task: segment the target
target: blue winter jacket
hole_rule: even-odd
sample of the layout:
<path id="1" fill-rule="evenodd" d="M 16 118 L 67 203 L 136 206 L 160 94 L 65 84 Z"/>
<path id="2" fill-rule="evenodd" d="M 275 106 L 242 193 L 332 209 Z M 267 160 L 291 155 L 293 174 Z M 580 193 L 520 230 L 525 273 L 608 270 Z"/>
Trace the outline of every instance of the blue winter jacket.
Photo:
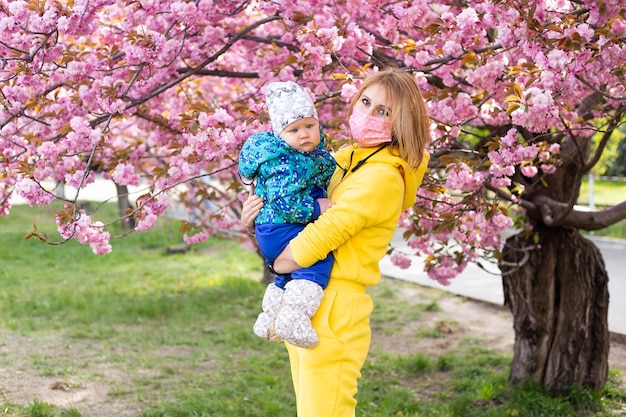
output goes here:
<path id="1" fill-rule="evenodd" d="M 255 194 L 264 199 L 264 206 L 256 220 L 256 224 L 266 224 L 307 223 L 319 216 L 319 206 L 314 200 L 326 196 L 326 188 L 335 168 L 335 160 L 325 149 L 323 135 L 320 131 L 321 140 L 317 148 L 311 152 L 302 152 L 290 146 L 281 138 L 268 131 L 251 135 L 244 144 L 239 156 L 239 173 L 243 181 L 256 179 Z"/>

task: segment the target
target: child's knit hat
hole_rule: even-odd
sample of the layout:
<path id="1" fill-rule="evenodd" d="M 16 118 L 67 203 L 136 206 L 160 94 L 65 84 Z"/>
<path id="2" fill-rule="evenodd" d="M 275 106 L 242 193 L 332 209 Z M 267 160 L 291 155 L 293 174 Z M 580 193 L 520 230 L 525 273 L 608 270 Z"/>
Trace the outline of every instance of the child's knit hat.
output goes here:
<path id="1" fill-rule="evenodd" d="M 286 82 L 273 82 L 268 85 L 265 92 L 268 111 L 274 134 L 278 137 L 288 125 L 297 120 L 308 117 L 319 118 L 313 101 L 307 90 L 291 81 Z"/>

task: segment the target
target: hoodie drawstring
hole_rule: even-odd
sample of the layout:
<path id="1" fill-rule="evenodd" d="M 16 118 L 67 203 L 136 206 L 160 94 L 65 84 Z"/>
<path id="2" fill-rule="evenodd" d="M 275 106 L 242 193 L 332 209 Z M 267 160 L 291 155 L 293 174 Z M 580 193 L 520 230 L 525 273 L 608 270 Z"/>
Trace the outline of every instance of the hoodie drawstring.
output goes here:
<path id="1" fill-rule="evenodd" d="M 359 168 L 370 158 L 380 151 L 388 146 L 389 145 L 388 143 L 383 145 L 375 151 L 363 159 L 361 160 L 351 169 L 350 168 L 352 164 L 353 154 L 354 156 L 354 149 L 352 152 L 350 156 L 349 166 L 345 169 L 342 167 L 336 162 L 337 166 L 343 171 L 342 179 L 345 177 L 348 172 L 349 169 L 351 173 L 355 172 L 358 168 Z"/>

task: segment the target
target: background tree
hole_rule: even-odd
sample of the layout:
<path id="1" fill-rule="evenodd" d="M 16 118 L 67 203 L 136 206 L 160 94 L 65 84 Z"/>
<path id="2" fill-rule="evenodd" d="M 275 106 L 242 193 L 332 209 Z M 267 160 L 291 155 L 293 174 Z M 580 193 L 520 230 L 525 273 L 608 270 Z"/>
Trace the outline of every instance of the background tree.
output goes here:
<path id="1" fill-rule="evenodd" d="M 55 218 L 62 239 L 55 241 L 34 229 L 30 235 L 56 243 L 75 238 L 101 255 L 111 250 L 109 232 L 96 213 L 79 208 L 80 191 L 99 173 L 121 187 L 141 187 L 134 205 L 119 220 L 133 219 L 135 231 L 149 230 L 174 198 L 189 208 L 194 220 L 186 223 L 186 242 L 198 243 L 214 232 L 242 236 L 237 220 L 245 192 L 235 174 L 238 149 L 249 134 L 268 127 L 262 103 L 262 87 L 270 80 L 296 80 L 313 90 L 331 147 L 340 145 L 348 135 L 344 109 L 365 74 L 388 64 L 413 72 L 428 101 L 432 123 L 431 171 L 419 193 L 419 203 L 401 219 L 409 246 L 426 257 L 425 268 L 430 276 L 444 284 L 482 256 L 496 260 L 503 272 L 506 303 L 513 311 L 516 336 L 511 383 L 530 377 L 557 393 L 575 382 L 601 389 L 606 381 L 609 340 L 607 327 L 608 279 L 600 253 L 579 231 L 601 229 L 626 217 L 626 202 L 598 212 L 580 212 L 574 209 L 583 176 L 596 164 L 615 130 L 622 126 L 625 98 L 626 26 L 623 0 L 360 1 L 350 0 L 296 2 L 212 0 L 185 1 L 143 0 L 4 1 L 0 1 L 0 214 L 9 215 L 13 194 L 18 194 L 31 205 L 45 206 L 58 197 L 44 185 L 47 178 L 78 189 Z M 507 240 L 501 253 L 500 233 L 512 226 L 509 208 L 514 208 L 520 232 Z M 408 259 L 398 252 L 392 256 L 397 265 L 408 266 Z M 601 135 L 592 153 L 592 135 Z"/>
<path id="2" fill-rule="evenodd" d="M 626 128 L 622 127 L 619 133 L 616 138 L 617 146 L 614 157 L 610 162 L 610 166 L 607 166 L 605 172 L 604 170 L 603 175 L 611 176 L 615 176 L 626 177 Z"/>

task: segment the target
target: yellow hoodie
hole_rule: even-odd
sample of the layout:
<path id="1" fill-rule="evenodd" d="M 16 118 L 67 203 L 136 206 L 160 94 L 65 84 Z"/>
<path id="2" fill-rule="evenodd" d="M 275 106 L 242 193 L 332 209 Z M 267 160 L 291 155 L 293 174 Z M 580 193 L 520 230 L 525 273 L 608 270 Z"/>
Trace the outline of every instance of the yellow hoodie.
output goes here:
<path id="1" fill-rule="evenodd" d="M 328 188 L 328 196 L 335 204 L 290 242 L 290 248 L 296 262 L 303 267 L 307 267 L 324 258 L 331 250 L 335 258 L 331 275 L 331 279 L 349 280 L 365 286 L 376 285 L 380 279 L 379 261 L 386 253 L 389 244 L 395 233 L 401 213 L 415 203 L 417 190 L 423 178 L 430 156 L 425 152 L 421 163 L 417 169 L 407 169 L 407 163 L 398 156 L 391 153 L 390 148 L 359 148 L 357 144 L 340 149 L 334 156 L 340 168 L 336 169 Z"/>

